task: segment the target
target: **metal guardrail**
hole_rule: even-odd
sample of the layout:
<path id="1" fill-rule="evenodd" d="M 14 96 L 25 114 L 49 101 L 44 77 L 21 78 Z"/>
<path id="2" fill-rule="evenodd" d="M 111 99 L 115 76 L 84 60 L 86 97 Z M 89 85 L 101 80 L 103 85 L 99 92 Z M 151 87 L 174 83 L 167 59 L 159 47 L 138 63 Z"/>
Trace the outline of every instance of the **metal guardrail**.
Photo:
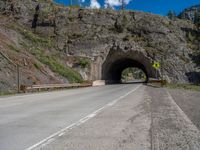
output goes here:
<path id="1" fill-rule="evenodd" d="M 35 91 L 45 90 L 46 88 L 46 90 L 53 89 L 70 88 L 75 88 L 88 87 L 93 85 L 89 83 L 82 84 L 80 83 L 70 84 L 49 84 L 33 85 L 28 87 L 25 85 L 20 85 L 20 73 L 19 69 L 21 66 L 19 64 L 15 63 L 5 54 L 4 54 L 2 50 L 0 48 L 0 55 L 2 55 L 6 60 L 14 66 L 16 67 L 17 75 L 17 89 L 18 93 L 22 92 Z"/>
<path id="2" fill-rule="evenodd" d="M 163 88 L 163 86 L 167 85 L 167 80 L 149 80 L 148 83 L 153 84 L 160 84 Z"/>
<path id="3" fill-rule="evenodd" d="M 54 89 L 70 88 L 74 88 L 89 87 L 93 85 L 89 83 L 82 84 L 80 83 L 76 83 L 74 84 L 46 84 L 38 85 L 34 85 L 27 87 L 23 85 L 21 85 L 20 90 L 24 92 L 35 91 L 47 90 Z"/>
<path id="4" fill-rule="evenodd" d="M 149 80 L 148 83 L 167 83 L 167 81 L 165 80 Z"/>

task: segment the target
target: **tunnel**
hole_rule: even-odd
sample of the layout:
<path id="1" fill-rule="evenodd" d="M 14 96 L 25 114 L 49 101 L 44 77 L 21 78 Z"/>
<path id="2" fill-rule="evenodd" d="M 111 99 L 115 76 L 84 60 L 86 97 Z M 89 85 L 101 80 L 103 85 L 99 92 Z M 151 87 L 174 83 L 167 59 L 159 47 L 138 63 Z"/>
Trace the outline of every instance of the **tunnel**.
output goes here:
<path id="1" fill-rule="evenodd" d="M 105 69 L 103 74 L 103 78 L 106 82 L 107 83 L 119 83 L 121 82 L 121 78 L 123 70 L 126 70 L 124 69 L 132 67 L 140 69 L 144 72 L 146 76 L 146 81 L 144 82 L 148 82 L 149 77 L 147 72 L 143 64 L 139 63 L 139 62 L 132 59 L 126 58 L 128 59 L 122 59 L 118 60 L 111 64 L 111 66 L 109 68 Z"/>
<path id="2" fill-rule="evenodd" d="M 107 56 L 107 57 L 102 66 L 102 80 L 105 80 L 107 84 L 121 83 L 122 73 L 124 69 L 134 67 L 132 68 L 137 68 L 142 70 L 146 76 L 146 80 L 143 82 L 148 82 L 149 80 L 149 78 L 155 78 L 155 71 L 153 67 L 150 59 L 139 52 L 132 52 L 126 53 L 111 51 Z"/>

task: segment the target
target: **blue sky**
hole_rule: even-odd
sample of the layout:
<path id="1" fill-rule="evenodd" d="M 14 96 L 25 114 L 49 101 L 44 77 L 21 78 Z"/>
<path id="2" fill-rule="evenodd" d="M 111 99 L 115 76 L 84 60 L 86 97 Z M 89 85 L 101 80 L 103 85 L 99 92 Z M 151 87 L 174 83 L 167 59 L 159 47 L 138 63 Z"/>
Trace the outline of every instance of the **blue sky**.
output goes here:
<path id="1" fill-rule="evenodd" d="M 162 15 L 166 15 L 169 10 L 173 10 L 178 14 L 184 9 L 195 5 L 200 4 L 200 0 L 126 0 L 128 4 L 127 3 L 126 9 L 137 10 L 147 12 L 149 12 Z M 97 4 L 98 3 L 102 6 L 100 7 L 104 7 L 105 3 L 105 1 L 109 2 L 113 4 L 113 1 L 118 1 L 120 0 L 97 0 Z M 96 3 L 95 0 L 80 0 L 85 2 L 82 4 L 87 6 L 91 5 L 91 1 Z M 70 0 L 54 0 L 57 2 L 64 3 L 67 5 L 69 5 L 70 1 L 69 3 Z M 112 6 L 115 7 L 113 8 L 118 9 L 117 4 Z"/>

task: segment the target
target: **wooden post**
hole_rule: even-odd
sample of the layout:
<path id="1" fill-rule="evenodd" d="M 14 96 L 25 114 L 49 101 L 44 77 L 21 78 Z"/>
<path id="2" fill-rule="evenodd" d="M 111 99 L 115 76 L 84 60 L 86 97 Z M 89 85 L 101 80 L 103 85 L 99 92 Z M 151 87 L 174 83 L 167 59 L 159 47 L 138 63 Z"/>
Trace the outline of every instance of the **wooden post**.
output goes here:
<path id="1" fill-rule="evenodd" d="M 161 63 L 161 86 L 163 86 L 164 82 L 164 70 L 163 65 L 164 67 L 164 61 L 162 56 Z"/>
<path id="2" fill-rule="evenodd" d="M 157 76 L 158 70 L 156 68 L 156 79 L 158 79 L 158 74 Z"/>

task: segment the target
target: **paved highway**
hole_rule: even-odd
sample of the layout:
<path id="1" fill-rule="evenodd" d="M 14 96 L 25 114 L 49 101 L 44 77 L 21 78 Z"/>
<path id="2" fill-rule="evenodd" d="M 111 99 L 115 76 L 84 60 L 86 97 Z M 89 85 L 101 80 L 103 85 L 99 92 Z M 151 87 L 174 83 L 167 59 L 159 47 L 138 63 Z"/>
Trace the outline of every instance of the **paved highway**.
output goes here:
<path id="1" fill-rule="evenodd" d="M 186 113 L 181 108 L 181 100 L 178 106 L 173 97 L 167 89 L 163 88 L 157 88 L 140 84 L 123 84 L 121 85 L 111 85 L 98 87 L 68 90 L 45 93 L 23 95 L 0 98 L 0 150 L 53 150 L 162 150 L 173 150 L 177 149 L 192 150 L 200 150 L 200 131 L 189 118 L 194 115 L 193 111 L 186 111 Z M 198 105 L 197 101 L 195 104 Z"/>
<path id="2" fill-rule="evenodd" d="M 55 133 L 58 134 L 69 126 L 76 125 L 77 123 L 81 124 L 80 120 L 83 119 L 89 115 L 93 114 L 93 112 L 102 110 L 108 104 L 112 104 L 126 96 L 138 88 L 139 84 L 135 84 L 133 85 L 113 85 L 90 88 L 76 89 L 34 94 L 20 95 L 17 96 L 3 97 L 0 98 L 0 150 L 21 150 L 29 148 L 30 149 L 34 148 L 38 144 L 42 144 L 39 142 L 46 142 L 43 140 L 48 140 L 48 137 L 55 136 Z"/>

